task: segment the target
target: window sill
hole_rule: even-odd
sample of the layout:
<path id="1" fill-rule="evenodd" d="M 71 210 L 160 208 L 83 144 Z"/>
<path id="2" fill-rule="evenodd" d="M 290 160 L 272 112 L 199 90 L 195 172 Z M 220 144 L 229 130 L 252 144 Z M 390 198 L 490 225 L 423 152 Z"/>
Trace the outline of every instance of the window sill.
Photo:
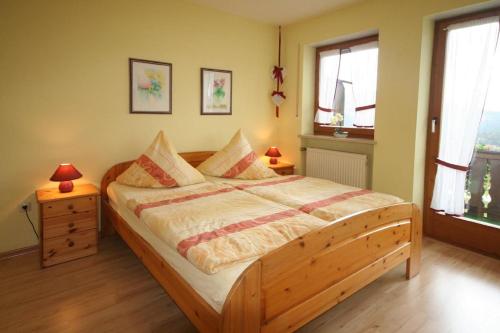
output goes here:
<path id="1" fill-rule="evenodd" d="M 371 145 L 375 145 L 376 143 L 377 142 L 372 139 L 358 138 L 353 138 L 349 137 L 345 138 L 339 138 L 332 136 L 328 135 L 326 135 L 303 134 L 298 136 L 302 139 L 309 139 L 322 140 L 331 141 L 346 142 L 364 144 Z"/>
<path id="2" fill-rule="evenodd" d="M 313 134 L 316 135 L 333 136 L 335 129 L 339 128 L 343 131 L 348 132 L 348 138 L 358 138 L 370 140 L 374 140 L 374 128 L 366 128 L 344 127 L 340 127 L 328 125 L 319 124 L 315 123 L 314 126 L 314 130 Z"/>

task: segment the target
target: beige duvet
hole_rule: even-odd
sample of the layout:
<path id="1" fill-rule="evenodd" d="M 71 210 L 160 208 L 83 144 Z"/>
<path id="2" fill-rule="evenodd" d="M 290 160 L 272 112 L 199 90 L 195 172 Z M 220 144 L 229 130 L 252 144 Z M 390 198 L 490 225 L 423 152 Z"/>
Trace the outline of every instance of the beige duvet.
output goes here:
<path id="1" fill-rule="evenodd" d="M 205 273 L 212 274 L 230 265 L 258 257 L 314 229 L 324 226 L 325 222 L 299 210 L 272 202 L 225 184 L 207 183 L 199 184 L 153 193 L 128 200 L 127 206 L 154 234 Z"/>
<path id="2" fill-rule="evenodd" d="M 332 221 L 348 215 L 366 210 L 403 202 L 403 200 L 394 196 L 339 184 L 328 180 L 294 175 L 295 176 L 283 176 L 271 179 L 255 180 L 241 180 L 210 177 L 207 179 L 216 183 L 230 185 L 238 189 L 266 199 L 301 211 L 327 221 Z"/>

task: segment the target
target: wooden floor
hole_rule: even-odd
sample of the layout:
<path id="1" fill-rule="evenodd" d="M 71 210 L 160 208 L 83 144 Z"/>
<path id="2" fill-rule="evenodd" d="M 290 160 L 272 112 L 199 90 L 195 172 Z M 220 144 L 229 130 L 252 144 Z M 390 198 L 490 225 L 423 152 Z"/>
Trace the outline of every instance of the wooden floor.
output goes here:
<path id="1" fill-rule="evenodd" d="M 99 255 L 40 270 L 37 255 L 32 254 L 0 261 L 0 332 L 195 332 L 194 328 L 121 240 L 117 238 L 108 238 L 101 242 Z M 409 281 L 404 280 L 404 266 L 398 267 L 300 330 L 300 332 L 385 332 L 430 332 L 435 333 L 458 332 L 500 332 L 500 261 L 430 239 L 425 239 L 422 271 L 420 275 Z"/>

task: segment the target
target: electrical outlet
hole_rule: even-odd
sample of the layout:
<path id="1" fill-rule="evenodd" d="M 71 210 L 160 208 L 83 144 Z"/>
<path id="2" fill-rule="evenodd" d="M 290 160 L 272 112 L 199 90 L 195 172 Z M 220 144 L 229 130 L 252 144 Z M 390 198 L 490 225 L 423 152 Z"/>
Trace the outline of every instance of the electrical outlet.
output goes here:
<path id="1" fill-rule="evenodd" d="M 20 212 L 23 213 L 26 211 L 31 211 L 31 203 L 29 202 L 24 202 L 20 204 L 19 209 Z"/>

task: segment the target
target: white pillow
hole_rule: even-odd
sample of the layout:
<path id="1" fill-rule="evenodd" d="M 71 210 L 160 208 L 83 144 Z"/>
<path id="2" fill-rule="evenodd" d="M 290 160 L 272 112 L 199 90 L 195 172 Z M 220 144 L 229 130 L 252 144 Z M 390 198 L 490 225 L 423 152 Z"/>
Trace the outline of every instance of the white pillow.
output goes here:
<path id="1" fill-rule="evenodd" d="M 269 168 L 259 159 L 240 129 L 233 137 L 229 143 L 220 151 L 215 154 L 199 165 L 197 169 L 206 175 L 227 178 L 250 179 L 261 179 L 278 176 L 275 172 Z"/>
<path id="2" fill-rule="evenodd" d="M 173 145 L 167 139 L 161 130 L 145 153 L 140 156 L 131 166 L 116 179 L 119 183 L 136 187 L 159 188 L 164 188 L 189 185 L 204 182 L 205 180 L 204 176 L 183 159 L 176 151 Z"/>

